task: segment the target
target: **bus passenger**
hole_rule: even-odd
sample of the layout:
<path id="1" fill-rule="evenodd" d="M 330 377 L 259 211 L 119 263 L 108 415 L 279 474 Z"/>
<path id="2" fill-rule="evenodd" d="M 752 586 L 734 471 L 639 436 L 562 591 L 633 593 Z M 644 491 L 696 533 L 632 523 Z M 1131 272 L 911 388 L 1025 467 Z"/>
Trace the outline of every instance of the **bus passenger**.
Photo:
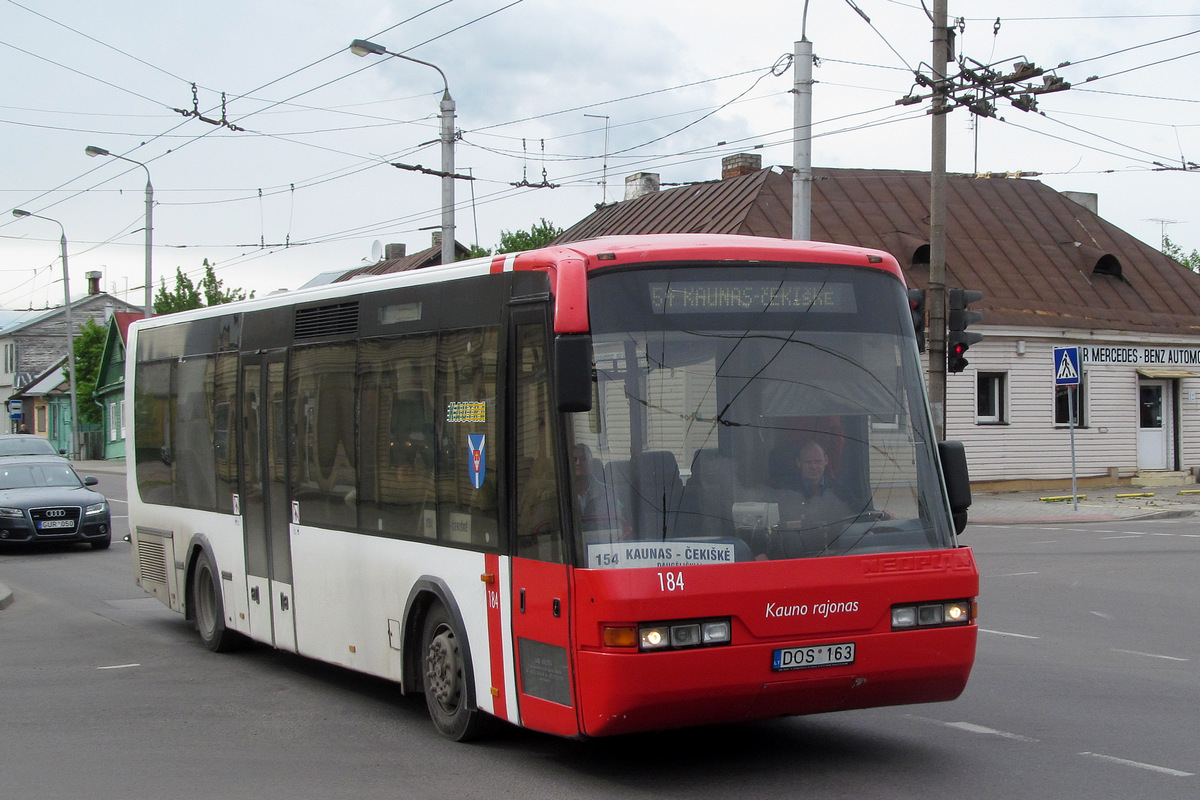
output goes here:
<path id="1" fill-rule="evenodd" d="M 579 442 L 573 449 L 574 490 L 581 518 L 585 519 L 594 518 L 608 519 L 612 514 L 610 509 L 608 488 L 601 478 L 593 473 L 593 457 L 589 446 Z"/>

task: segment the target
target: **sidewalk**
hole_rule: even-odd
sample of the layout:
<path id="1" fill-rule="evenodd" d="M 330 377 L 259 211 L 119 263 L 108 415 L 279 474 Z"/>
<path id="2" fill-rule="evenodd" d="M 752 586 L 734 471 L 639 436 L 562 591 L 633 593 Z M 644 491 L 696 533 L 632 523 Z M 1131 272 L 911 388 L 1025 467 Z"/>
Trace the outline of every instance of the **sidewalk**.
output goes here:
<path id="1" fill-rule="evenodd" d="M 969 524 L 1045 524 L 1083 522 L 1104 522 L 1135 519 L 1178 518 L 1200 513 L 1200 492 L 1200 484 L 1192 483 L 1175 486 L 1154 487 L 1114 486 L 1079 489 L 1078 509 L 1072 504 L 1070 490 L 1041 490 L 1014 492 L 975 492 L 969 514 Z M 1042 500 L 1059 497 L 1068 498 L 1064 500 Z"/>

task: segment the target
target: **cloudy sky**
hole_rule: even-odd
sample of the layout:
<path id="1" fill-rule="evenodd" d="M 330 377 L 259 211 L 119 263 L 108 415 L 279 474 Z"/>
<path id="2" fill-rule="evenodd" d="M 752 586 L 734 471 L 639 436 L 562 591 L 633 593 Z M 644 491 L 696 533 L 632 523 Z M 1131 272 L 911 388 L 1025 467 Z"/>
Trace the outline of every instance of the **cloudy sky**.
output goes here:
<path id="1" fill-rule="evenodd" d="M 398 59 L 350 54 L 349 41 L 360 37 L 442 68 L 457 106 L 456 172 L 476 178 L 456 182 L 457 240 L 494 248 L 502 231 L 526 229 L 541 219 L 566 228 L 606 201 L 622 199 L 626 174 L 658 172 L 664 185 L 717 178 L 723 155 L 759 151 L 766 166 L 792 163 L 792 74 L 789 56 L 802 33 L 804 0 L 732 3 L 709 0 L 250 0 L 200 3 L 60 0 L 0 0 L 0 208 L 0 308 L 42 307 L 63 300 L 57 225 L 10 215 L 17 207 L 58 221 L 67 232 L 72 294 L 84 292 L 86 271 L 102 271 L 104 289 L 142 303 L 145 170 L 135 164 L 83 153 L 89 144 L 146 164 L 154 184 L 154 272 L 173 283 L 176 268 L 197 277 L 206 258 L 226 285 L 262 293 L 299 286 L 318 273 L 367 263 L 377 242 L 424 249 L 440 220 L 440 180 L 391 163 L 439 167 L 437 108 L 443 84 L 435 69 Z M 1035 114 L 1001 103 L 997 119 L 980 119 L 959 108 L 949 116 L 949 171 L 1033 174 L 1056 190 L 1096 192 L 1101 215 L 1157 248 L 1164 233 L 1188 252 L 1200 248 L 1200 174 L 1183 168 L 1200 157 L 1200 0 L 1167 0 L 1143 4 L 1105 0 L 950 0 L 960 56 L 1007 73 L 1018 60 L 1055 70 L 1073 89 L 1041 97 Z M 926 104 L 899 106 L 931 59 L 931 23 L 919 0 L 811 0 L 805 28 L 816 52 L 813 161 L 816 166 L 929 170 L 930 133 Z"/>

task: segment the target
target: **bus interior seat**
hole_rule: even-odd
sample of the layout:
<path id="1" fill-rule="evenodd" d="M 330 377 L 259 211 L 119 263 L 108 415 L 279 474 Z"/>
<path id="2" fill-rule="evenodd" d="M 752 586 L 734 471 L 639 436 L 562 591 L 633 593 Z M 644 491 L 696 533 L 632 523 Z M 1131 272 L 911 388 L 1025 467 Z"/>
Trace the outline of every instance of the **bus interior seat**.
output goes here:
<path id="1" fill-rule="evenodd" d="M 634 462 L 634 476 L 636 483 L 633 497 L 635 533 L 638 538 L 660 539 L 674 536 L 683 487 L 677 462 L 672 451 L 648 451 L 639 454 Z"/>
<path id="2" fill-rule="evenodd" d="M 680 528 L 675 534 L 682 536 L 709 536 L 732 537 L 735 531 L 732 513 L 734 498 L 734 471 L 732 463 L 715 449 L 698 450 L 692 460 L 690 479 L 684 487 L 680 508 Z"/>

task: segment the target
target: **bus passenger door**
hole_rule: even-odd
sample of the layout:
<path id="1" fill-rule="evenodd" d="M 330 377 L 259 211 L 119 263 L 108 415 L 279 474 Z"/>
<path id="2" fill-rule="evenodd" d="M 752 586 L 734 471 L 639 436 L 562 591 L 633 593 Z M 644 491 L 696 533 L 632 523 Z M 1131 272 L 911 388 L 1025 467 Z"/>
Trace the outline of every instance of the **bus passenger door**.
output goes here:
<path id="1" fill-rule="evenodd" d="M 241 507 L 245 541 L 251 637 L 286 650 L 296 651 L 294 618 L 292 607 L 292 583 L 287 495 L 285 375 L 286 351 L 281 350 L 263 354 L 244 355 L 242 361 L 242 396 L 241 400 L 243 443 L 241 450 Z"/>
<path id="2" fill-rule="evenodd" d="M 522 725 L 563 736 L 579 733 L 574 686 L 574 666 L 571 652 L 570 581 L 560 495 L 565 475 L 555 438 L 557 410 L 553 408 L 549 375 L 550 345 L 545 308 L 541 305 L 511 310 L 509 377 L 510 423 L 511 427 L 509 508 L 511 553 L 511 609 L 517 700 Z"/>

